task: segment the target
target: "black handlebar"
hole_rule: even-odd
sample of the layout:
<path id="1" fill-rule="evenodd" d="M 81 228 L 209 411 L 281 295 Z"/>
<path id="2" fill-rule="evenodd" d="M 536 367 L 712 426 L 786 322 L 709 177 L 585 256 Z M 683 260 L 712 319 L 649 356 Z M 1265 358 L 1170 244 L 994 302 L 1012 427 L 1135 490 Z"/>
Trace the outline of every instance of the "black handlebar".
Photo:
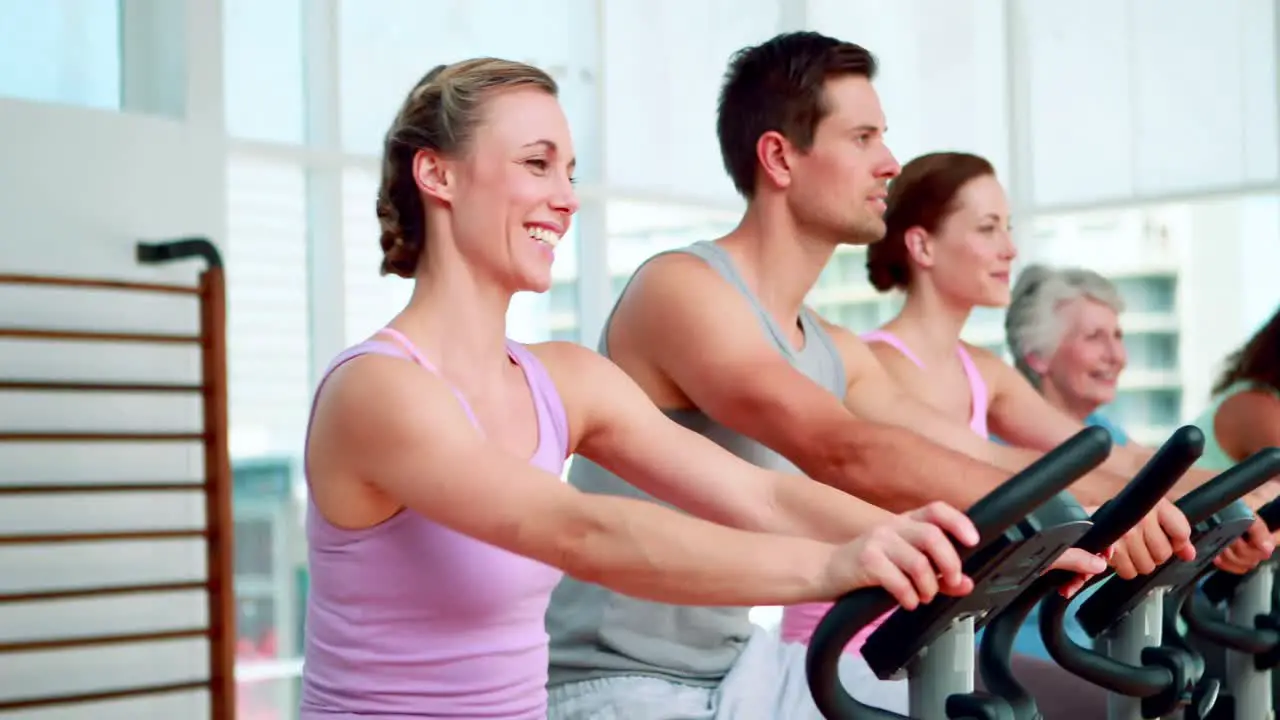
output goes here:
<path id="1" fill-rule="evenodd" d="M 966 513 L 976 526 L 981 538 L 978 547 L 996 538 L 1081 477 L 1101 465 L 1109 456 L 1112 446 L 1110 434 L 1103 428 L 1087 427 L 1062 444 L 1047 453 L 1012 478 L 989 493 L 973 505 Z"/>
<path id="2" fill-rule="evenodd" d="M 1203 522 L 1235 501 L 1280 474 L 1280 448 L 1270 447 L 1259 451 L 1183 496 L 1177 503 L 1193 526 Z"/>
<path id="3" fill-rule="evenodd" d="M 978 530 L 980 540 L 976 548 L 957 548 L 963 557 L 969 557 L 980 547 L 1002 537 L 1005 532 L 1037 508 L 1104 461 L 1111 451 L 1111 438 L 1106 430 L 1092 426 L 1083 430 L 1032 464 L 973 505 L 967 514 Z M 818 624 L 809 643 L 806 660 L 806 670 L 811 693 L 820 712 L 829 720 L 899 720 L 904 716 L 866 705 L 853 698 L 839 680 L 839 661 L 849 641 L 857 632 L 892 608 L 897 601 L 881 587 L 870 587 L 851 592 L 839 599 Z M 950 598 L 940 597 L 933 602 L 945 602 Z"/>
<path id="4" fill-rule="evenodd" d="M 1093 525 L 1074 547 L 1094 554 L 1105 551 L 1148 514 L 1198 458 L 1203 451 L 1204 434 L 1193 426 L 1185 426 L 1176 430 L 1119 494 L 1099 508 L 1092 517 Z M 979 650 L 979 669 L 989 691 L 1009 702 L 1019 717 L 1034 716 L 1035 701 L 1012 673 L 1010 662 L 1017 633 L 1034 605 L 1072 579 L 1071 572 L 1055 570 L 1041 576 L 1004 611 L 989 624 Z M 1059 643 L 1058 650 L 1070 656 L 1065 667 L 1073 663 L 1088 665 L 1090 661 L 1080 659 L 1075 648 Z M 1083 668 L 1083 672 L 1092 672 L 1091 668 Z"/>

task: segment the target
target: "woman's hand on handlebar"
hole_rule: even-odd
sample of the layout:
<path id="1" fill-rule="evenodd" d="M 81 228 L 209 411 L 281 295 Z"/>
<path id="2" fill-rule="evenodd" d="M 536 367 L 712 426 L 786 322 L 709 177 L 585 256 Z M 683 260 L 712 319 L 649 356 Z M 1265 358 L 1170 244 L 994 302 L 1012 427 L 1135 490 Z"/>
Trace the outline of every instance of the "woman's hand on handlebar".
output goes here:
<path id="1" fill-rule="evenodd" d="M 1127 532 L 1117 545 L 1111 564 L 1120 578 L 1127 579 L 1149 574 L 1175 555 L 1186 562 L 1195 559 L 1195 548 L 1190 538 L 1191 528 L 1185 515 L 1169 500 L 1163 498 L 1142 521 Z"/>
<path id="2" fill-rule="evenodd" d="M 865 533 L 855 540 L 837 549 L 827 570 L 832 597 L 863 587 L 881 586 L 904 608 L 910 610 L 933 600 L 938 593 L 954 596 L 965 595 L 973 589 L 973 581 L 963 574 L 962 562 L 955 545 L 974 546 L 979 540 L 978 532 L 968 517 L 958 510 L 944 503 L 937 502 L 900 515 Z"/>
<path id="3" fill-rule="evenodd" d="M 1276 546 L 1270 532 L 1262 518 L 1256 518 L 1247 533 L 1229 546 L 1214 559 L 1215 566 L 1229 573 L 1246 574 L 1270 557 Z"/>
<path id="4" fill-rule="evenodd" d="M 1057 558 L 1049 569 L 1054 570 L 1064 570 L 1075 573 L 1075 577 L 1069 582 L 1060 588 L 1059 593 L 1066 598 L 1072 598 L 1093 576 L 1105 571 L 1114 553 L 1116 547 L 1112 546 L 1099 556 L 1078 548 L 1070 548 Z"/>

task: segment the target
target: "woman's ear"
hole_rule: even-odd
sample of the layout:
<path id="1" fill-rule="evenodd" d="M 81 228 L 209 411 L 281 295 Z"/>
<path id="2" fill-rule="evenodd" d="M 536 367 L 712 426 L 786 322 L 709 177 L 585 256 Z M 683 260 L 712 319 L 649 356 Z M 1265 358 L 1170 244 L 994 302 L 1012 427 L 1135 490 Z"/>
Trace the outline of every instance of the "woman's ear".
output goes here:
<path id="1" fill-rule="evenodd" d="M 413 171 L 415 182 L 421 192 L 426 195 L 446 204 L 451 203 L 452 197 L 454 174 L 447 160 L 438 153 L 431 150 L 423 149 L 415 153 L 413 160 Z"/>
<path id="2" fill-rule="evenodd" d="M 903 237 L 907 253 L 913 263 L 925 268 L 931 268 L 934 263 L 934 256 L 933 239 L 923 228 L 916 226 L 906 230 Z"/>
<path id="3" fill-rule="evenodd" d="M 1048 373 L 1049 368 L 1049 364 L 1046 359 L 1042 357 L 1039 353 L 1032 352 L 1025 355 L 1024 360 L 1027 366 L 1038 375 L 1042 377 Z"/>

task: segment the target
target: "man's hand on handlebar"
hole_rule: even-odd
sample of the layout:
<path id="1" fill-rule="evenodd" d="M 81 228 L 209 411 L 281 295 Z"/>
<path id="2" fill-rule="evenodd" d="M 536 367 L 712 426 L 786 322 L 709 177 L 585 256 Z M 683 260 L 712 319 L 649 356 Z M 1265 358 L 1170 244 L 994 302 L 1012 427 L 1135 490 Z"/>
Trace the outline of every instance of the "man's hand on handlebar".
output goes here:
<path id="1" fill-rule="evenodd" d="M 938 592 L 953 596 L 963 596 L 974 589 L 972 580 L 963 574 L 962 561 L 950 536 L 961 545 L 971 547 L 979 541 L 978 532 L 967 515 L 944 503 L 937 502 L 897 516 L 892 520 L 865 533 L 857 539 L 837 549 L 827 569 L 827 582 L 833 597 L 862 587 L 881 586 L 904 608 L 911 610 L 934 599 Z"/>
<path id="2" fill-rule="evenodd" d="M 1195 559 L 1195 548 L 1190 538 L 1191 528 L 1185 515 L 1169 500 L 1163 498 L 1140 523 L 1129 530 L 1117 545 L 1111 564 L 1118 576 L 1125 580 L 1148 574 L 1175 555 L 1186 562 Z"/>
<path id="3" fill-rule="evenodd" d="M 1247 533 L 1229 546 L 1214 559 L 1215 566 L 1227 572 L 1235 574 L 1245 574 L 1270 557 L 1275 548 L 1274 542 L 1269 529 L 1261 518 L 1256 518 Z"/>

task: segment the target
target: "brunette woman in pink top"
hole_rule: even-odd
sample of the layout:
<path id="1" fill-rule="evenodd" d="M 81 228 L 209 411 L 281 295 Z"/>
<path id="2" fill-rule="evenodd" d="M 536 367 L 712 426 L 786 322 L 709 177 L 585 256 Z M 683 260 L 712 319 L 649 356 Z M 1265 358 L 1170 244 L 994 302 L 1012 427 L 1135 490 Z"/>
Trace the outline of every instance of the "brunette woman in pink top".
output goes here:
<path id="1" fill-rule="evenodd" d="M 475 59 L 433 69 L 411 90 L 387 135 L 377 210 L 382 227 L 383 271 L 415 282 L 409 305 L 380 331 L 336 357 L 316 393 L 306 452 L 309 558 L 312 580 L 306 628 L 302 710 L 303 719 L 482 718 L 489 720 L 532 720 L 546 717 L 547 640 L 543 614 L 561 572 L 643 599 L 669 603 L 744 606 L 829 601 L 859 586 L 884 585 L 904 607 L 972 589 L 947 534 L 968 545 L 977 540 L 973 525 L 955 509 L 938 503 L 897 517 L 821 484 L 752 466 L 663 416 L 626 375 L 596 353 L 569 342 L 524 346 L 506 338 L 505 315 L 514 292 L 548 290 L 555 252 L 579 205 L 572 186 L 574 146 L 553 79 L 534 67 L 496 59 Z M 688 515 L 650 502 L 579 492 L 558 477 L 572 452 L 591 458 Z"/>

